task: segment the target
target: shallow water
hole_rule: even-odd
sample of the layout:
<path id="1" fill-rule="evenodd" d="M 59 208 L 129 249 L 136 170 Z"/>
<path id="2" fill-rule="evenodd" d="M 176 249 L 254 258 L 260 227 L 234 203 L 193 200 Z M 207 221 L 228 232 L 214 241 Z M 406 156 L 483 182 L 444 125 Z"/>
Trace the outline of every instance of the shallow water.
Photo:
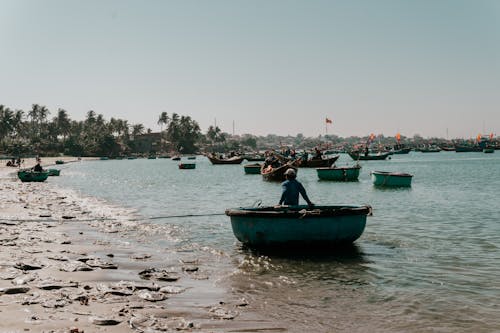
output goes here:
<path id="1" fill-rule="evenodd" d="M 155 217 L 150 222 L 169 228 L 176 241 L 173 246 L 217 254 L 217 259 L 212 262 L 215 280 L 232 294 L 245 297 L 250 303 L 248 311 L 263 313 L 290 331 L 376 331 L 449 332 L 464 331 L 487 332 L 500 330 L 499 306 L 497 301 L 500 297 L 500 216 L 498 192 L 500 188 L 500 154 L 442 152 L 430 154 L 413 152 L 408 155 L 394 155 L 391 160 L 363 162 L 359 181 L 346 183 L 319 181 L 315 169 L 299 169 L 298 179 L 304 184 L 312 201 L 318 204 L 371 204 L 375 215 L 368 219 L 365 232 L 352 248 L 330 253 L 284 253 L 260 254 L 243 248 L 233 236 L 228 217 L 221 215 L 178 218 L 173 216 L 192 214 L 222 214 L 226 208 L 251 205 L 259 199 L 266 205 L 276 204 L 280 195 L 280 184 L 263 181 L 260 175 L 245 175 L 241 165 L 211 165 L 205 157 L 197 157 L 195 170 L 179 170 L 176 162 L 167 159 L 147 160 L 92 161 L 65 165 L 60 177 L 51 177 L 50 182 L 136 210 L 144 217 Z M 411 188 L 381 189 L 372 186 L 369 173 L 373 170 L 409 172 L 414 176 Z M 354 164 L 347 155 L 342 155 L 336 165 Z"/>

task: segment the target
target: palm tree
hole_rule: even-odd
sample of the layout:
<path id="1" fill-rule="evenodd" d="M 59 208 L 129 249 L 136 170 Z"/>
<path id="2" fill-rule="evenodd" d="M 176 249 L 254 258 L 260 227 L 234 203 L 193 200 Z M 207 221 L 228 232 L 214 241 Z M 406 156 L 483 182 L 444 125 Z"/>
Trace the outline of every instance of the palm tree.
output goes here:
<path id="1" fill-rule="evenodd" d="M 66 138 L 70 132 L 71 126 L 71 122 L 68 115 L 66 110 L 59 108 L 58 111 L 57 115 L 54 119 L 56 126 L 58 134 L 63 136 L 63 145 L 65 144 Z"/>
<path id="2" fill-rule="evenodd" d="M 12 133 L 13 129 L 13 123 L 14 113 L 9 108 L 5 107 L 2 105 L 0 105 L 0 143 L 6 137 Z"/>
<path id="3" fill-rule="evenodd" d="M 167 125 L 169 121 L 169 116 L 168 118 L 167 112 L 162 112 L 159 117 L 157 124 L 160 125 L 160 132 L 164 131 L 162 129 L 163 124 L 164 125 Z"/>
<path id="4" fill-rule="evenodd" d="M 133 125 L 132 130 L 132 136 L 134 139 L 134 141 L 136 137 L 142 134 L 143 134 L 144 130 L 144 125 L 140 124 L 135 124 L 137 125 Z"/>

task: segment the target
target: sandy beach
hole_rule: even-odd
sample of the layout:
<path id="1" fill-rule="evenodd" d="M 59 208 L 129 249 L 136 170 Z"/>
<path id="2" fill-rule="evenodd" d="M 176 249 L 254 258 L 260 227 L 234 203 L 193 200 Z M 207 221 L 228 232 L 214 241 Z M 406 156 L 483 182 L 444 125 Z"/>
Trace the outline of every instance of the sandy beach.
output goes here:
<path id="1" fill-rule="evenodd" d="M 164 249 L 148 249 L 148 238 L 153 237 L 168 237 L 161 228 L 144 222 L 132 211 L 55 186 L 49 180 L 43 183 L 21 183 L 15 175 L 16 169 L 7 167 L 2 163 L 0 176 L 0 332 L 172 332 L 176 331 L 221 332 L 284 331 L 288 330 L 246 311 L 248 300 L 234 298 L 212 279 L 210 257 L 196 258 L 190 251 L 173 253 L 168 247 Z M 79 162 L 74 158 L 41 158 L 43 166 L 48 167 L 60 159 L 66 163 Z M 26 159 L 24 167 L 32 167 L 36 160 Z"/>

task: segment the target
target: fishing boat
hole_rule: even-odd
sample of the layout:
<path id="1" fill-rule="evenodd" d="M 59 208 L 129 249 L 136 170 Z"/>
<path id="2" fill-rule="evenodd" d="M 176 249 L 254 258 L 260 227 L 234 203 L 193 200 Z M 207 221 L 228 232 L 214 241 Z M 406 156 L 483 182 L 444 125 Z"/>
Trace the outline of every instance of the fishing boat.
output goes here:
<path id="1" fill-rule="evenodd" d="M 214 155 L 207 155 L 207 157 L 210 161 L 211 163 L 215 165 L 228 164 L 241 164 L 241 163 L 244 159 L 244 158 L 239 156 L 235 156 L 228 158 L 219 158 Z"/>
<path id="2" fill-rule="evenodd" d="M 359 152 L 352 151 L 347 154 L 354 160 L 385 160 L 390 154 L 387 152 L 375 154 L 363 154 L 365 153 L 360 154 Z"/>
<path id="3" fill-rule="evenodd" d="M 291 168 L 295 170 L 297 173 L 297 169 L 294 165 L 293 167 L 293 162 L 290 162 L 283 165 L 276 167 L 272 167 L 271 165 L 267 166 L 262 165 L 260 174 L 262 175 L 264 180 L 271 181 L 284 181 L 285 179 L 285 175 L 284 175 L 286 171 L 287 170 Z"/>
<path id="4" fill-rule="evenodd" d="M 301 167 L 319 168 L 322 167 L 330 167 L 339 157 L 339 155 L 334 155 L 336 156 L 328 157 L 315 158 L 307 159 L 303 159 L 299 158 L 294 161 L 294 166 Z"/>
<path id="5" fill-rule="evenodd" d="M 177 155 L 175 157 L 174 155 L 171 159 L 171 160 L 176 161 L 180 161 L 181 159 L 181 157 Z"/>
<path id="6" fill-rule="evenodd" d="M 195 169 L 196 165 L 195 163 L 181 163 L 178 165 L 179 169 Z"/>
<path id="7" fill-rule="evenodd" d="M 64 162 L 63 160 L 56 160 L 55 163 L 56 164 L 60 165 L 65 163 Z"/>
<path id="8" fill-rule="evenodd" d="M 491 147 L 487 147 L 483 149 L 483 152 L 486 153 L 494 153 L 495 149 Z"/>
<path id="9" fill-rule="evenodd" d="M 59 169 L 47 169 L 46 171 L 49 173 L 48 176 L 58 176 L 60 175 L 60 171 L 62 170 Z"/>
<path id="10" fill-rule="evenodd" d="M 434 153 L 441 152 L 442 149 L 440 147 L 434 146 L 430 146 L 428 147 L 423 147 L 418 150 L 423 153 Z"/>
<path id="11" fill-rule="evenodd" d="M 323 180 L 344 181 L 357 181 L 360 173 L 361 167 L 358 163 L 354 166 L 350 167 L 338 167 L 318 168 L 316 169 L 317 173 L 319 179 Z"/>
<path id="12" fill-rule="evenodd" d="M 254 154 L 252 155 L 245 155 L 245 159 L 250 162 L 251 161 L 264 161 L 266 157 L 258 154 Z"/>
<path id="13" fill-rule="evenodd" d="M 409 154 L 409 153 L 411 150 L 412 149 L 408 147 L 406 148 L 395 149 L 391 151 L 393 155 L 394 154 Z"/>
<path id="14" fill-rule="evenodd" d="M 155 159 L 158 158 L 154 155 L 149 155 L 147 159 L 152 159 L 150 160 Z"/>
<path id="15" fill-rule="evenodd" d="M 252 164 L 248 164 L 244 165 L 244 170 L 246 174 L 260 174 L 262 165 L 258 163 L 254 163 Z"/>
<path id="16" fill-rule="evenodd" d="M 404 187 L 410 187 L 413 175 L 407 173 L 393 172 L 376 171 L 372 171 L 371 174 L 372 181 L 374 185 L 379 186 Z"/>
<path id="17" fill-rule="evenodd" d="M 47 171 L 43 171 L 37 172 L 30 170 L 19 170 L 17 174 L 19 179 L 23 182 L 41 182 L 45 181 L 48 177 L 49 176 L 49 172 Z"/>
<path id="18" fill-rule="evenodd" d="M 300 245 L 319 246 L 350 244 L 361 236 L 365 228 L 367 216 L 371 214 L 371 207 L 367 205 L 359 206 L 354 205 L 322 206 L 313 206 L 300 205 L 296 206 L 260 207 L 227 209 L 224 213 L 230 217 L 233 233 L 238 240 L 249 247 L 267 247 Z"/>
<path id="19" fill-rule="evenodd" d="M 482 152 L 483 150 L 484 149 L 479 146 L 475 146 L 459 145 L 455 145 L 455 150 L 457 153 L 462 152 Z"/>
<path id="20" fill-rule="evenodd" d="M 188 156 L 187 158 L 188 160 L 192 160 L 196 159 L 196 156 Z"/>

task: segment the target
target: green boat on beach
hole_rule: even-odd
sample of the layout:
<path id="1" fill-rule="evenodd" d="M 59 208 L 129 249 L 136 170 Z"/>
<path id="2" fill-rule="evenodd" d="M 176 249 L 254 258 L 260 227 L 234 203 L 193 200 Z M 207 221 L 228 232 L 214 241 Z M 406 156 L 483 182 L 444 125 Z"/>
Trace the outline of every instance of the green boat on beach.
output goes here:
<path id="1" fill-rule="evenodd" d="M 372 171 L 371 174 L 372 181 L 375 186 L 403 187 L 410 187 L 413 175 L 406 173 L 394 172 Z"/>
<path id="2" fill-rule="evenodd" d="M 19 170 L 17 174 L 19 179 L 23 182 L 43 182 L 47 179 L 49 175 L 48 171 L 37 172 L 30 170 Z"/>
<path id="3" fill-rule="evenodd" d="M 262 165 L 258 163 L 252 163 L 254 164 L 250 164 L 244 165 L 244 170 L 245 174 L 260 174 Z"/>
<path id="4" fill-rule="evenodd" d="M 49 173 L 48 176 L 60 176 L 60 171 L 62 170 L 58 169 L 47 169 L 46 171 Z"/>
<path id="5" fill-rule="evenodd" d="M 371 207 L 367 205 L 357 206 L 358 205 L 318 206 L 311 207 L 304 205 L 293 206 L 237 208 L 225 210 L 225 214 L 230 217 L 233 233 L 238 240 L 249 247 L 275 247 L 296 245 L 301 246 L 306 245 L 317 247 L 350 244 L 361 236 L 365 228 L 367 216 L 371 214 Z"/>
<path id="6" fill-rule="evenodd" d="M 344 181 L 357 181 L 360 173 L 361 167 L 360 165 L 356 165 L 351 167 L 340 167 L 318 168 L 316 169 L 318 177 L 321 180 Z"/>
<path id="7" fill-rule="evenodd" d="M 63 160 L 56 160 L 55 163 L 56 164 L 60 165 L 65 163 L 64 162 Z"/>

